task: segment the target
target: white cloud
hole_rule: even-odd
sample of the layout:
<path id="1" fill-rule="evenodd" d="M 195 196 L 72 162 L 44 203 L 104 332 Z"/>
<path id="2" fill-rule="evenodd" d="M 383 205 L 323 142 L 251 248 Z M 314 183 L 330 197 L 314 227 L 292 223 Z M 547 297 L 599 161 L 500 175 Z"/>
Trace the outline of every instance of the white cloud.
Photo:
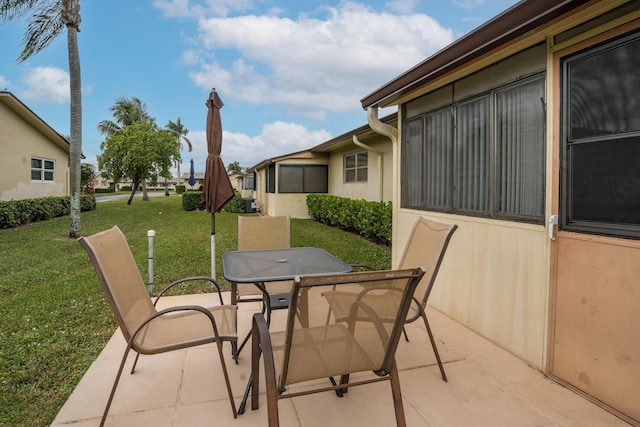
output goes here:
<path id="1" fill-rule="evenodd" d="M 253 6 L 253 0 L 207 0 L 203 3 L 195 2 L 190 3 L 190 0 L 155 0 L 153 5 L 162 11 L 166 17 L 175 18 L 182 18 L 206 15 L 220 16 L 223 17 L 228 15 L 229 13 L 247 10 Z"/>
<path id="2" fill-rule="evenodd" d="M 274 16 L 257 16 L 249 15 L 230 18 L 203 18 L 198 22 L 203 47 L 209 51 L 238 52 L 234 61 L 227 63 L 222 61 L 221 55 L 216 55 L 216 62 L 206 64 L 189 75 L 198 86 L 209 89 L 212 81 L 225 94 L 253 104 L 278 103 L 285 104 L 298 113 L 321 119 L 329 112 L 359 111 L 359 98 L 451 42 L 454 35 L 452 31 L 442 27 L 432 18 L 423 14 L 396 15 L 372 11 L 367 5 L 344 1 L 339 6 L 327 8 L 324 20 L 301 15 L 297 20 Z M 403 6 L 409 11 L 414 0 L 397 1 L 393 2 L 396 8 Z"/>
<path id="3" fill-rule="evenodd" d="M 70 80 L 69 75 L 66 71 L 56 67 L 35 67 L 28 70 L 21 80 L 24 87 L 21 96 L 30 101 L 45 102 L 64 103 L 68 101 L 70 97 L 70 91 L 69 84 Z"/>
<path id="4" fill-rule="evenodd" d="M 331 138 L 331 134 L 325 130 L 312 131 L 300 124 L 277 121 L 277 122 L 265 124 L 262 129 L 260 134 L 256 136 L 251 136 L 241 133 L 223 131 L 223 144 L 221 156 L 226 165 L 237 160 L 244 167 L 253 166 L 266 159 L 309 149 L 326 141 Z M 191 131 L 187 136 L 191 142 L 193 148 L 192 152 L 182 151 L 182 158 L 181 171 L 188 170 L 190 158 L 194 159 L 197 171 L 204 171 L 204 162 L 207 156 L 206 135 L 204 131 Z"/>
<path id="5" fill-rule="evenodd" d="M 392 0 L 387 2 L 386 7 L 391 10 L 400 13 L 404 14 L 413 13 L 413 12 L 418 4 L 418 0 Z"/>
<path id="6" fill-rule="evenodd" d="M 472 9 L 481 6 L 484 2 L 484 0 L 453 0 L 453 5 L 463 8 L 468 9 Z"/>
<path id="7" fill-rule="evenodd" d="M 4 76 L 0 75 L 0 90 L 4 90 L 9 88 L 8 87 L 10 86 L 10 81 L 5 78 Z"/>

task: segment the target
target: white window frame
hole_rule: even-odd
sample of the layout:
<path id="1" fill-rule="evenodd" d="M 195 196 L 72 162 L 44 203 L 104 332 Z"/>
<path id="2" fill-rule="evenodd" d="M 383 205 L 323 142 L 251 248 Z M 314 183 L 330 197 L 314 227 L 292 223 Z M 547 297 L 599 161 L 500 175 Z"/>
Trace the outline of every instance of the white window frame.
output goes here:
<path id="1" fill-rule="evenodd" d="M 32 156 L 30 165 L 31 181 L 34 182 L 55 182 L 56 176 L 56 160 L 50 159 L 40 157 Z M 33 173 L 37 171 L 39 174 L 41 179 L 34 179 Z M 34 167 L 34 160 L 40 162 L 40 167 Z M 46 166 L 49 161 L 52 165 L 52 168 L 47 168 Z M 47 178 L 47 173 L 50 173 L 51 175 L 50 179 Z"/>
<path id="2" fill-rule="evenodd" d="M 349 153 L 344 155 L 344 183 L 366 183 L 368 180 L 368 152 L 365 150 Z M 351 158 L 353 158 L 353 166 L 348 166 L 349 160 Z M 366 163 L 362 164 L 362 155 L 366 156 Z M 349 177 L 349 172 L 353 172 L 353 178 Z M 364 172 L 364 178 L 362 178 L 362 172 Z"/>

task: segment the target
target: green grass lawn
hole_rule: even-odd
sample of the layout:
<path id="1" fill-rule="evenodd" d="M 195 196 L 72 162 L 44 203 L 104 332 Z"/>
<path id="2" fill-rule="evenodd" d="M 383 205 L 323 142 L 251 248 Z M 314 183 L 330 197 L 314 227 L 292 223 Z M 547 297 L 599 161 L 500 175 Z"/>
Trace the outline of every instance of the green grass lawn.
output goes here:
<path id="1" fill-rule="evenodd" d="M 69 218 L 65 217 L 12 229 L 0 230 L 0 426 L 48 426 L 89 366 L 93 362 L 115 330 L 115 323 L 87 255 L 76 241 L 68 238 Z M 126 205 L 126 199 L 99 203 L 95 211 L 82 213 L 82 235 L 88 235 L 118 225 L 126 235 L 143 277 L 147 280 L 148 230 L 155 229 L 154 252 L 154 279 L 156 290 L 178 278 L 196 275 L 210 275 L 210 214 L 199 211 L 183 212 L 180 197 L 153 197 L 147 203 L 135 198 L 131 206 Z M 391 263 L 388 249 L 364 240 L 358 236 L 325 226 L 312 220 L 291 219 L 292 246 L 314 246 L 323 248 L 348 263 L 362 263 L 387 270 Z M 222 277 L 221 254 L 236 249 L 237 229 L 237 214 L 223 212 L 216 215 L 217 268 L 219 283 L 227 290 L 229 285 Z M 181 292 L 202 292 L 204 289 L 190 288 Z"/>

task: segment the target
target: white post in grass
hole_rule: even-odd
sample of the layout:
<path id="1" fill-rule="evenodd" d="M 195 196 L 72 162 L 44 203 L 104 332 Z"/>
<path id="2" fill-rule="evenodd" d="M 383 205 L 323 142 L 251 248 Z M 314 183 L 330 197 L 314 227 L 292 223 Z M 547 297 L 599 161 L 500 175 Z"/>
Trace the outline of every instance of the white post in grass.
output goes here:
<path id="1" fill-rule="evenodd" d="M 153 286 L 154 282 L 153 275 L 153 241 L 155 234 L 155 230 L 148 230 L 147 237 L 148 235 L 148 272 L 149 276 L 148 287 L 148 292 L 151 296 L 153 293 Z"/>

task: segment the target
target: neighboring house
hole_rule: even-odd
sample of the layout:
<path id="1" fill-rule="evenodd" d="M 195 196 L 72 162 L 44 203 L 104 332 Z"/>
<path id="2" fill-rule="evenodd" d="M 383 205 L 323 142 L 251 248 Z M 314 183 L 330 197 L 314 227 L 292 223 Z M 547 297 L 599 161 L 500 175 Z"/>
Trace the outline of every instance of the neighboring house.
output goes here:
<path id="1" fill-rule="evenodd" d="M 311 193 L 324 193 L 347 198 L 375 201 L 390 201 L 393 193 L 392 178 L 392 147 L 390 139 L 375 132 L 367 124 L 307 150 L 266 160 L 249 169 L 254 172 L 254 182 L 250 186 L 245 175 L 244 189 L 254 188 L 253 196 L 260 211 L 269 215 L 289 215 L 294 218 L 309 218 L 306 202 L 306 196 Z M 383 123 L 397 124 L 397 113 L 381 118 Z"/>
<path id="2" fill-rule="evenodd" d="M 232 173 L 228 175 L 234 191 L 240 193 L 241 198 L 253 198 L 254 182 L 254 174 L 252 173 L 245 174 L 237 173 Z"/>
<path id="3" fill-rule="evenodd" d="M 392 176 L 392 144 L 389 138 L 373 131 L 369 125 L 364 125 L 310 149 L 314 153 L 327 153 L 329 157 L 329 184 L 328 193 L 332 195 L 354 199 L 362 199 L 372 201 L 391 201 L 393 193 Z M 380 119 L 384 123 L 397 126 L 397 112 Z"/>
<path id="4" fill-rule="evenodd" d="M 362 99 L 362 106 L 369 110 L 370 126 L 394 138 L 393 263 L 397 263 L 415 219 L 423 217 L 458 225 L 429 302 L 438 309 L 566 385 L 586 395 L 634 425 L 640 423 L 640 149 L 640 1 L 524 0 Z M 376 121 L 377 107 L 398 106 L 398 130 L 382 125 Z"/>
<path id="5" fill-rule="evenodd" d="M 288 215 L 294 218 L 309 218 L 306 204 L 306 196 L 310 193 L 328 193 L 328 156 L 324 153 L 313 153 L 307 150 L 265 160 L 250 169 L 254 174 L 254 196 L 258 210 L 270 216 L 277 216 Z"/>
<path id="6" fill-rule="evenodd" d="M 14 200 L 52 196 L 69 196 L 69 155 L 70 147 L 68 141 L 45 122 L 10 92 L 0 91 L 0 147 L 3 153 L 0 157 L 0 200 Z"/>

